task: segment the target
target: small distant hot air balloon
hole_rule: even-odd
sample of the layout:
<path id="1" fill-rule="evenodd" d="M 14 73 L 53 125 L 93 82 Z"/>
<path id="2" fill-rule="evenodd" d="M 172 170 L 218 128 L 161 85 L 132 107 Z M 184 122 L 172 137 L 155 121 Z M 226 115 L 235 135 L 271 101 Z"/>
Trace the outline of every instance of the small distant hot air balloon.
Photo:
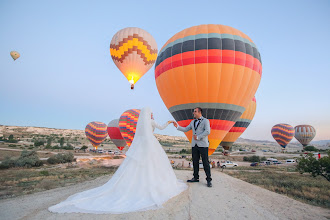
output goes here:
<path id="1" fill-rule="evenodd" d="M 16 51 L 11 51 L 10 53 L 11 57 L 15 60 L 14 61 L 20 57 L 20 54 Z"/>
<path id="2" fill-rule="evenodd" d="M 199 107 L 203 108 L 203 116 L 210 120 L 211 132 L 209 136 L 209 155 L 212 154 L 226 135 L 243 113 L 256 93 L 261 79 L 262 71 L 262 66 L 260 54 L 254 42 L 244 33 L 234 28 L 223 25 L 207 24 L 188 28 L 176 34 L 167 41 L 160 51 L 155 66 L 155 78 L 158 91 L 164 103 L 172 115 L 179 125 L 185 127 L 190 123 L 193 118 L 192 112 L 194 108 Z M 192 138 L 192 130 L 185 133 L 190 142 Z"/>
<path id="3" fill-rule="evenodd" d="M 85 131 L 85 133 L 87 138 L 91 143 L 94 147 L 95 149 L 104 141 L 107 136 L 107 125 L 101 122 L 91 122 L 86 126 Z"/>
<path id="4" fill-rule="evenodd" d="M 312 140 L 315 136 L 316 135 L 316 131 L 314 127 L 310 125 L 299 125 L 295 127 L 295 137 L 304 147 L 308 145 Z"/>
<path id="5" fill-rule="evenodd" d="M 135 135 L 136 129 L 137 124 L 139 116 L 141 110 L 137 109 L 132 109 L 124 112 L 121 116 L 119 120 L 119 129 L 122 136 L 125 140 L 128 146 L 129 147 L 130 147 Z"/>
<path id="6" fill-rule="evenodd" d="M 110 44 L 110 53 L 113 60 L 116 65 L 122 73 L 127 79 L 131 85 L 131 89 L 133 89 L 136 82 L 151 68 L 155 62 L 157 58 L 157 45 L 155 39 L 146 31 L 142 29 L 135 27 L 128 27 L 117 32 L 113 37 Z"/>
<path id="7" fill-rule="evenodd" d="M 125 140 L 122 136 L 119 129 L 119 119 L 114 119 L 109 123 L 107 128 L 108 134 L 113 143 L 115 144 L 120 151 L 123 150 L 126 145 L 126 141 Z"/>
<path id="8" fill-rule="evenodd" d="M 273 137 L 281 147 L 285 149 L 285 148 L 290 141 L 291 141 L 294 136 L 295 130 L 294 132 L 294 128 L 291 125 L 287 124 L 277 124 L 272 127 L 271 133 Z"/>
<path id="9" fill-rule="evenodd" d="M 224 149 L 225 150 L 229 150 L 230 148 L 233 144 L 242 134 L 250 124 L 252 120 L 254 117 L 256 110 L 256 101 L 255 97 L 254 97 L 242 115 L 236 122 L 234 125 L 226 135 L 220 144 Z"/>

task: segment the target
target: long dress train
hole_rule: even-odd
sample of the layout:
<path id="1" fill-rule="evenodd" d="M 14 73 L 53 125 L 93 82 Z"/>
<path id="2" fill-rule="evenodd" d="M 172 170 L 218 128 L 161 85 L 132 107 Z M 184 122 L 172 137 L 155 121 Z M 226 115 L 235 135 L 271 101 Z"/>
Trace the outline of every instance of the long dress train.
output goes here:
<path id="1" fill-rule="evenodd" d="M 143 108 L 141 112 L 138 120 L 136 133 L 133 141 L 125 156 L 127 156 L 114 175 L 107 183 L 102 186 L 82 192 L 76 194 L 69 197 L 64 201 L 56 205 L 49 207 L 49 211 L 60 213 L 71 213 L 75 212 L 82 213 L 93 213 L 97 214 L 108 213 L 113 213 L 115 214 L 156 209 L 160 207 L 165 202 L 171 198 L 179 194 L 187 188 L 186 184 L 176 178 L 173 169 L 170 164 L 167 156 L 163 149 L 153 134 L 153 126 L 164 128 L 157 125 L 151 118 L 151 110 L 148 108 Z"/>

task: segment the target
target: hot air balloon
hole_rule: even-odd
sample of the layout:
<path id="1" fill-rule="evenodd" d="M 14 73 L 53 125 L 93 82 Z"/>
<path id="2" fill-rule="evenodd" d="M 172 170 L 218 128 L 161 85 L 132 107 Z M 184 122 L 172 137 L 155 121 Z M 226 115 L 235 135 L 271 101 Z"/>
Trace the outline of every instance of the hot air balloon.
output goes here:
<path id="1" fill-rule="evenodd" d="M 95 149 L 104 141 L 107 136 L 107 125 L 101 122 L 91 122 L 86 126 L 85 131 L 85 133 L 87 138 L 91 143 L 94 147 Z"/>
<path id="2" fill-rule="evenodd" d="M 14 61 L 20 57 L 20 54 L 16 51 L 11 51 L 10 53 L 11 57 L 15 60 Z"/>
<path id="3" fill-rule="evenodd" d="M 316 135 L 316 131 L 314 127 L 310 125 L 299 125 L 295 127 L 295 137 L 304 147 L 308 145 L 312 140 L 315 136 Z"/>
<path id="4" fill-rule="evenodd" d="M 210 25 L 201 25 L 188 28 L 176 34 L 165 43 L 158 56 L 155 66 L 155 74 L 156 82 L 159 93 L 167 108 L 180 126 L 187 126 L 193 118 L 192 112 L 195 107 L 201 107 L 203 110 L 203 116 L 210 120 L 211 132 L 209 136 L 209 156 L 213 153 L 225 136 L 242 114 L 254 96 L 258 88 L 262 73 L 262 67 L 260 55 L 256 46 L 250 38 L 242 32 L 234 28 L 223 25 Z M 192 135 L 192 130 L 186 133 L 187 138 L 191 141 Z"/>
<path id="5" fill-rule="evenodd" d="M 119 120 L 119 129 L 122 136 L 125 140 L 129 148 L 131 145 L 132 141 L 133 141 L 136 130 L 136 128 L 139 116 L 141 110 L 139 109 L 132 109 L 124 112 L 121 116 Z"/>
<path id="6" fill-rule="evenodd" d="M 119 119 L 114 119 L 109 123 L 107 128 L 108 134 L 110 138 L 120 151 L 123 150 L 126 145 L 126 141 L 125 140 L 122 136 L 119 129 Z"/>
<path id="7" fill-rule="evenodd" d="M 281 147 L 285 149 L 285 148 L 290 141 L 291 141 L 293 137 L 295 132 L 293 127 L 291 125 L 287 124 L 277 124 L 272 127 L 271 133 L 273 137 Z"/>
<path id="8" fill-rule="evenodd" d="M 110 53 L 113 60 L 116 65 L 122 73 L 127 79 L 131 85 L 131 89 L 133 89 L 136 82 L 151 68 L 155 62 L 157 57 L 157 45 L 155 39 L 146 31 L 142 29 L 135 27 L 129 27 L 121 30 L 116 33 L 113 37 L 110 44 Z"/>
<path id="9" fill-rule="evenodd" d="M 241 116 L 236 122 L 234 125 L 226 135 L 220 144 L 224 149 L 225 150 L 229 150 L 230 148 L 233 144 L 241 135 L 246 129 L 250 124 L 252 120 L 254 117 L 256 110 L 256 101 L 255 96 L 250 103 L 249 105 Z"/>

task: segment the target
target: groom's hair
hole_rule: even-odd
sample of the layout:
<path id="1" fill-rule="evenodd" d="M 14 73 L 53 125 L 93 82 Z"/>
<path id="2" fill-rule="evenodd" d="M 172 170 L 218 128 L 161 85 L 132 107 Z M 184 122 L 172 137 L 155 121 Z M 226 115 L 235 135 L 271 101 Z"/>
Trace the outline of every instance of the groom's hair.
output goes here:
<path id="1" fill-rule="evenodd" d="M 194 108 L 199 110 L 197 111 L 199 111 L 202 115 L 203 111 L 201 107 L 199 107 Z"/>

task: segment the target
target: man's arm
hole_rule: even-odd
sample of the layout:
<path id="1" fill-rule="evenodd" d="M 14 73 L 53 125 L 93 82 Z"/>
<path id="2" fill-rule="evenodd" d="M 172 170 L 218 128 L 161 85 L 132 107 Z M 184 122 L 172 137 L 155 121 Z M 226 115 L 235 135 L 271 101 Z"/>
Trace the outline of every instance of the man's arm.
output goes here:
<path id="1" fill-rule="evenodd" d="M 205 137 L 209 135 L 210 133 L 210 125 L 209 120 L 206 120 L 205 129 L 202 133 L 197 136 L 197 140 L 200 140 Z"/>
<path id="2" fill-rule="evenodd" d="M 192 129 L 192 127 L 191 123 L 186 127 L 182 127 L 178 125 L 177 130 L 184 132 L 186 132 Z"/>

